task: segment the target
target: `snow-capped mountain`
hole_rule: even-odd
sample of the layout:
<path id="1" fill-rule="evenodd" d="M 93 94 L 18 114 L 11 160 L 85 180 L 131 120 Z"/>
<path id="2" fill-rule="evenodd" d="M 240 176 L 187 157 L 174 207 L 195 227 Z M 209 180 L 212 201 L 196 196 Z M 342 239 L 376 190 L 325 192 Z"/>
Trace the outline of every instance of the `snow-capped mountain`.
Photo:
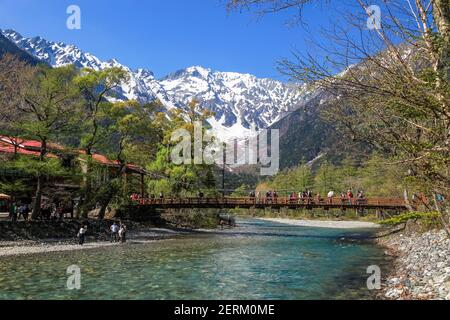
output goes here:
<path id="1" fill-rule="evenodd" d="M 297 87 L 289 86 L 278 81 L 267 79 L 260 79 L 248 74 L 243 74 L 231 72 L 216 72 L 199 66 L 195 66 L 171 74 L 164 78 L 160 82 L 170 98 L 178 104 L 184 105 L 194 97 L 201 102 L 204 107 L 209 109 L 215 113 L 215 119 L 212 124 L 219 125 L 229 128 L 235 126 L 249 128 L 253 125 L 259 128 L 264 128 L 277 121 L 287 112 L 297 108 L 304 103 L 305 91 Z"/>
<path id="2" fill-rule="evenodd" d="M 198 66 L 180 70 L 161 79 L 156 79 L 151 71 L 143 69 L 132 70 L 115 60 L 102 61 L 90 53 L 84 52 L 75 46 L 59 42 L 52 42 L 39 37 L 27 38 L 12 30 L 0 31 L 6 37 L 26 52 L 54 67 L 72 64 L 79 68 L 85 67 L 99 70 L 111 67 L 121 67 L 129 73 L 130 80 L 118 90 L 117 95 L 119 99 L 135 99 L 142 102 L 148 102 L 159 99 L 167 110 L 174 108 L 185 108 L 188 102 L 194 98 L 200 101 L 201 106 L 214 112 L 216 116 L 208 121 L 218 137 L 224 139 L 240 136 L 246 132 L 253 126 L 260 128 L 266 128 L 279 120 L 288 112 L 295 110 L 304 105 L 314 96 L 314 92 L 308 92 L 306 87 L 291 86 L 275 80 L 257 78 L 253 75 L 228 72 L 218 72 Z"/>

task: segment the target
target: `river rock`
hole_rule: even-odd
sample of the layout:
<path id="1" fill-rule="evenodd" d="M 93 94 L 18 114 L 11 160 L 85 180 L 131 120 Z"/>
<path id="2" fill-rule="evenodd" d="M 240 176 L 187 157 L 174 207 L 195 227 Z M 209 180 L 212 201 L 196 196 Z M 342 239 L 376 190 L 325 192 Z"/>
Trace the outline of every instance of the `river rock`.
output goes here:
<path id="1" fill-rule="evenodd" d="M 387 279 L 384 291 L 384 296 L 388 299 L 448 299 L 450 294 L 450 240 L 444 230 L 433 230 L 423 233 L 396 234 L 381 243 L 387 247 L 389 252 L 395 252 L 394 256 L 396 257 L 393 270 Z"/>

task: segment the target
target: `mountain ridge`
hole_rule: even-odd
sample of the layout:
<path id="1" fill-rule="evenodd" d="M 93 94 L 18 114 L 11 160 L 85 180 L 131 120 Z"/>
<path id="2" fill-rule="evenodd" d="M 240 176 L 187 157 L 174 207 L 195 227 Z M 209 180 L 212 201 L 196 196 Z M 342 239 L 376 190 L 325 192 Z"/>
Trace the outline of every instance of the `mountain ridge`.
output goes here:
<path id="1" fill-rule="evenodd" d="M 187 103 L 194 98 L 200 102 L 201 106 L 214 112 L 215 116 L 209 122 L 218 138 L 227 139 L 244 135 L 249 132 L 251 127 L 266 128 L 283 118 L 285 114 L 293 111 L 306 104 L 314 93 L 308 91 L 307 86 L 298 87 L 267 78 L 259 78 L 250 74 L 217 71 L 200 66 L 193 66 L 178 70 L 157 80 L 152 71 L 142 68 L 133 70 L 114 59 L 103 61 L 92 54 L 84 51 L 74 45 L 57 42 L 49 41 L 39 36 L 30 38 L 24 37 L 19 33 L 11 29 L 7 29 L 0 32 L 22 50 L 54 67 L 73 64 L 78 68 L 91 68 L 95 70 L 99 70 L 110 67 L 121 67 L 130 74 L 130 80 L 117 90 L 117 98 L 125 100 L 135 99 L 144 103 L 160 99 L 166 111 L 176 108 L 186 108 Z"/>

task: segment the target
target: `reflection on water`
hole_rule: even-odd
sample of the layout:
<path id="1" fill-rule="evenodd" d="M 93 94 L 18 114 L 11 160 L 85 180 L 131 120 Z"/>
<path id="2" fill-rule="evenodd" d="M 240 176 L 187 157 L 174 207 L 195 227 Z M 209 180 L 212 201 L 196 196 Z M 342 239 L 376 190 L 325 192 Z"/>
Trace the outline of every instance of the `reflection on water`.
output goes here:
<path id="1" fill-rule="evenodd" d="M 371 298 L 371 294 L 366 288 L 366 269 L 370 265 L 383 263 L 383 251 L 367 241 L 356 240 L 367 234 L 363 231 L 357 231 L 296 227 L 254 220 L 241 220 L 237 229 L 222 233 L 197 234 L 141 245 L 129 245 L 82 251 L 33 255 L 24 257 L 0 258 L 0 299 L 343 299 L 362 299 Z M 66 289 L 66 268 L 71 265 L 78 265 L 82 271 L 81 290 L 70 291 Z"/>

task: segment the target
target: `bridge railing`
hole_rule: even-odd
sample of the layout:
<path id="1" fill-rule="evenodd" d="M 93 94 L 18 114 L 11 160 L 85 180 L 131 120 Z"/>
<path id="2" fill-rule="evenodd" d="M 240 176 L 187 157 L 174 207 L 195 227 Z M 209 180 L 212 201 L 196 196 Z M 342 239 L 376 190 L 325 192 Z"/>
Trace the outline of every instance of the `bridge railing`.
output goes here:
<path id="1" fill-rule="evenodd" d="M 261 205 L 271 206 L 272 205 L 320 205 L 325 207 L 328 206 L 404 206 L 406 202 L 401 198 L 384 198 L 380 197 L 360 198 L 344 198 L 336 197 L 330 198 L 316 197 L 306 198 L 284 197 L 259 197 L 188 197 L 182 198 L 171 197 L 167 198 L 141 198 L 136 201 L 141 205 L 163 205 L 167 206 L 194 205 L 209 205 L 213 206 L 230 205 L 236 206 Z"/>

